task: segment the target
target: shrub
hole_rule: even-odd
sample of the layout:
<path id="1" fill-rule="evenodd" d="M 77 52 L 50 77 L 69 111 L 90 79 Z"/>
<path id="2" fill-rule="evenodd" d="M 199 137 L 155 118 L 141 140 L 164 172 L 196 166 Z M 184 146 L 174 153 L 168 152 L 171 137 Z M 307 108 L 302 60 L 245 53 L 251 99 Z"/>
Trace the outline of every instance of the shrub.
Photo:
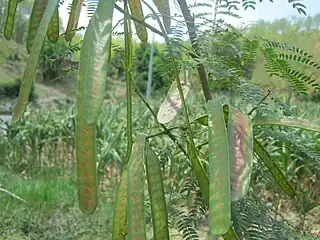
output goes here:
<path id="1" fill-rule="evenodd" d="M 21 83 L 21 78 L 16 78 L 14 82 L 5 84 L 0 87 L 0 97 L 7 97 L 11 98 L 14 97 L 18 97 Z M 37 95 L 34 88 L 34 84 L 32 84 L 31 93 L 30 91 L 29 101 L 33 101 L 37 99 L 38 96 Z"/>

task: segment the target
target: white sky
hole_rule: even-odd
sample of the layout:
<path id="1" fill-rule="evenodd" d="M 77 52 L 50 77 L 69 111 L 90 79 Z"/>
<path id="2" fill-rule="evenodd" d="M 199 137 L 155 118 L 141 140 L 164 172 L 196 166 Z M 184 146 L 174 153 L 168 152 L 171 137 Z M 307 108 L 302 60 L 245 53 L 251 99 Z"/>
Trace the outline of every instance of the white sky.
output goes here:
<path id="1" fill-rule="evenodd" d="M 266 20 L 273 20 L 285 17 L 297 16 L 307 17 L 298 13 L 296 9 L 293 9 L 292 5 L 288 3 L 288 0 L 274 0 L 274 3 L 268 2 L 271 0 L 264 0 L 261 4 L 257 0 L 256 10 L 248 9 L 246 11 L 242 10 L 237 13 L 243 18 L 239 20 L 232 18 L 225 18 L 228 22 L 234 25 L 245 24 L 256 21 L 261 19 Z M 303 3 L 306 5 L 307 9 L 306 8 L 307 15 L 314 15 L 320 12 L 320 0 L 303 0 Z M 68 15 L 67 8 L 68 4 L 71 0 L 63 2 L 64 4 L 60 9 L 60 17 L 62 18 L 65 29 L 68 21 Z M 78 27 L 88 25 L 88 20 L 86 12 L 86 9 L 83 8 L 79 22 Z M 180 10 L 174 0 L 169 0 L 171 8 L 171 15 L 177 14 L 180 15 Z M 122 18 L 122 14 L 115 9 L 113 22 L 114 24 Z M 211 3 L 214 1 L 206 0 L 199 1 L 193 0 L 187 0 L 187 4 L 193 4 L 196 2 L 202 2 Z M 159 29 L 156 24 L 156 20 L 147 19 L 146 22 L 155 27 Z M 203 11 L 207 12 L 214 11 L 213 9 L 201 9 L 199 7 L 195 13 Z M 155 41 L 163 42 L 163 38 L 155 34 Z M 143 6 L 144 15 L 151 13 L 147 7 Z M 148 29 L 148 40 L 150 41 L 152 38 L 152 33 Z M 152 0 L 147 0 L 150 5 L 156 9 L 154 4 Z M 122 7 L 121 4 L 117 3 Z"/>

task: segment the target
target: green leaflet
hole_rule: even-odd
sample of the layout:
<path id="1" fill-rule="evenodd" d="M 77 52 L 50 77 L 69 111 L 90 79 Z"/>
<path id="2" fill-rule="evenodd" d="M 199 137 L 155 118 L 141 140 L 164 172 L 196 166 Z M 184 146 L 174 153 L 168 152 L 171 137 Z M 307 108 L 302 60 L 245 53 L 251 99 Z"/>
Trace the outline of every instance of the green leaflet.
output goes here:
<path id="1" fill-rule="evenodd" d="M 125 238 L 126 232 L 123 231 L 124 226 L 126 226 L 127 222 L 127 199 L 128 179 L 128 173 L 127 164 L 122 171 L 120 184 L 118 190 L 117 197 L 115 205 L 113 220 L 113 230 L 112 239 L 115 240 L 124 240 Z"/>
<path id="2" fill-rule="evenodd" d="M 144 20 L 144 16 L 141 3 L 140 0 L 128 0 L 129 3 L 131 14 L 139 20 L 143 21 Z M 136 22 L 134 22 L 138 37 L 143 42 L 147 42 L 148 37 L 146 27 Z"/>
<path id="3" fill-rule="evenodd" d="M 169 240 L 168 220 L 168 216 L 163 186 L 163 182 L 160 163 L 156 155 L 153 151 L 150 146 L 147 146 L 146 157 L 146 168 L 148 184 L 148 188 L 150 197 L 151 205 L 152 217 L 154 237 L 154 240 Z"/>
<path id="4" fill-rule="evenodd" d="M 248 190 L 250 182 L 253 162 L 253 137 L 252 126 L 250 118 L 235 108 L 229 106 L 228 133 L 229 151 L 230 155 L 231 177 L 231 191 L 232 201 L 237 201 L 244 197 Z"/>
<path id="5" fill-rule="evenodd" d="M 20 88 L 19 94 L 18 101 L 15 106 L 13 112 L 12 122 L 16 122 L 20 120 L 25 110 L 27 105 L 31 87 L 36 74 L 36 69 L 39 57 L 43 44 L 50 21 L 58 4 L 59 0 L 51 0 L 48 5 L 41 20 L 38 30 L 36 32 L 33 46 L 31 47 L 31 51 L 27 62 L 22 81 Z"/>
<path id="6" fill-rule="evenodd" d="M 174 119 L 182 105 L 182 101 L 180 97 L 178 89 L 176 79 L 176 81 L 174 81 L 170 87 L 165 99 L 162 103 L 157 114 L 157 121 L 162 124 L 168 123 Z M 190 89 L 189 85 L 182 85 L 183 92 L 184 98 L 186 98 Z"/>
<path id="7" fill-rule="evenodd" d="M 254 121 L 254 125 L 258 126 L 259 125 L 277 125 L 287 127 L 291 127 L 298 128 L 311 131 L 320 132 L 320 125 L 300 118 L 284 116 L 283 117 L 275 118 L 274 117 L 270 118 L 263 118 L 257 119 Z"/>
<path id="8" fill-rule="evenodd" d="M 53 44 L 57 43 L 57 42 L 59 39 L 59 13 L 58 6 L 57 6 L 51 21 L 48 28 L 47 35 L 49 41 Z"/>
<path id="9" fill-rule="evenodd" d="M 11 39 L 14 25 L 14 23 L 18 1 L 16 0 L 9 0 L 8 3 L 7 13 L 5 26 L 4 31 L 4 35 L 7 40 L 9 40 Z"/>
<path id="10" fill-rule="evenodd" d="M 169 1 L 167 0 L 153 0 L 158 9 L 162 16 L 163 22 L 167 32 L 169 33 L 171 32 L 170 28 L 171 26 L 170 9 Z"/>
<path id="11" fill-rule="evenodd" d="M 277 183 L 289 196 L 293 197 L 296 195 L 295 191 L 289 183 L 279 168 L 276 164 L 272 159 L 268 153 L 261 145 L 255 137 L 254 140 L 254 150 L 256 154 L 257 154 L 259 158 L 266 166 L 267 167 Z"/>
<path id="12" fill-rule="evenodd" d="M 127 199 L 128 209 L 128 239 L 136 240 L 134 239 L 146 240 L 146 229 L 144 211 L 144 163 L 145 141 L 145 135 L 140 135 L 136 137 L 136 141 L 134 142 L 132 151 L 129 162 L 128 175 L 128 195 Z"/>
<path id="13" fill-rule="evenodd" d="M 107 67 L 108 53 L 112 28 L 112 22 L 115 0 L 108 1 L 100 1 L 95 13 L 90 20 L 85 36 L 88 35 L 88 37 L 84 38 L 82 47 L 86 48 L 88 52 L 85 64 L 78 66 L 85 79 L 84 96 L 85 118 L 89 125 L 95 124 L 100 114 L 103 101 L 104 101 L 106 87 L 107 73 Z"/>
<path id="14" fill-rule="evenodd" d="M 207 108 L 209 119 L 208 136 L 209 134 L 209 160 L 210 182 L 210 192 L 209 207 L 210 211 L 209 220 L 210 235 L 219 235 L 227 233 L 231 225 L 231 205 L 230 174 L 230 164 L 227 131 L 225 125 L 225 120 L 220 100 L 210 100 L 207 104 Z"/>
<path id="15" fill-rule="evenodd" d="M 65 40 L 68 42 L 70 42 L 74 36 L 75 34 L 74 28 L 75 29 L 77 28 L 80 15 L 84 0 L 73 0 L 69 17 L 66 31 L 65 36 Z"/>
<path id="16" fill-rule="evenodd" d="M 29 29 L 27 39 L 27 52 L 30 53 L 36 34 L 44 13 L 48 4 L 48 0 L 35 0 L 34 2 L 32 11 L 29 24 Z"/>

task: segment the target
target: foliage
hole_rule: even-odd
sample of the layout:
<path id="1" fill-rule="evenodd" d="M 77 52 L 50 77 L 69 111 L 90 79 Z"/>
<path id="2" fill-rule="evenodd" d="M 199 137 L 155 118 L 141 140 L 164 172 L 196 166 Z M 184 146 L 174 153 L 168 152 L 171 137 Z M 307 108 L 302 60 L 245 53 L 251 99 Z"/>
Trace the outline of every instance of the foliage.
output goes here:
<path id="1" fill-rule="evenodd" d="M 42 78 L 44 82 L 57 81 L 61 78 L 68 72 L 77 69 L 77 65 L 72 65 L 72 61 L 70 60 L 70 56 L 72 53 L 80 50 L 79 43 L 69 46 L 66 43 L 61 37 L 58 42 L 55 44 L 50 43 L 47 39 L 45 42 L 42 51 L 39 58 L 39 66 L 42 73 Z M 71 63 L 71 67 L 70 65 L 69 61 Z"/>
<path id="2" fill-rule="evenodd" d="M 140 91 L 144 93 L 146 91 L 147 85 L 148 64 L 150 56 L 150 51 L 151 47 L 150 43 L 140 43 L 140 47 L 136 49 L 135 54 L 135 65 L 134 63 L 136 75 L 135 80 L 138 86 Z M 153 74 L 152 72 L 153 83 L 152 87 L 153 91 L 157 91 L 162 90 L 168 86 L 169 82 L 169 78 L 166 76 L 164 66 L 163 54 L 161 54 L 156 45 L 154 50 L 153 67 Z"/>
<path id="3" fill-rule="evenodd" d="M 21 85 L 21 78 L 16 78 L 14 82 L 12 83 L 7 83 L 1 86 L 0 91 L 0 96 L 4 98 L 4 97 L 13 98 L 11 97 L 17 98 L 19 94 L 19 90 Z M 33 84 L 31 90 L 28 101 L 34 101 L 37 99 L 37 95 L 34 88 L 34 86 Z"/>
<path id="4" fill-rule="evenodd" d="M 46 128 L 41 126 L 29 127 L 32 131 L 24 139 L 22 129 L 32 121 L 25 121 L 26 101 L 35 73 L 36 65 L 49 23 L 52 18 L 57 2 L 51 1 L 44 13 L 34 39 L 40 45 L 33 45 L 22 82 L 19 98 L 14 111 L 13 122 L 8 128 L 5 144 L 12 147 L 3 151 L 15 156 L 27 151 L 32 154 L 33 166 L 45 165 L 41 154 L 48 135 L 54 138 L 58 135 L 57 129 L 63 127 L 62 132 L 68 134 L 66 151 L 76 142 L 78 203 L 80 210 L 88 215 L 95 213 L 98 203 L 97 182 L 102 183 L 100 173 L 111 157 L 117 157 L 117 161 L 124 172 L 122 182 L 117 198 L 125 207 L 117 202 L 114 215 L 114 230 L 114 239 L 123 239 L 127 236 L 147 239 L 146 217 L 152 218 L 154 238 L 160 232 L 168 233 L 171 228 L 178 228 L 184 239 L 199 239 L 196 229 L 196 222 L 205 216 L 204 208 L 208 210 L 210 222 L 208 232 L 211 238 L 218 234 L 226 240 L 239 239 L 281 239 L 301 229 L 292 229 L 268 214 L 269 209 L 258 207 L 264 202 L 259 198 L 254 201 L 257 190 L 253 184 L 262 179 L 266 182 L 272 182 L 276 192 L 286 193 L 290 198 L 297 197 L 295 202 L 304 216 L 319 204 L 319 192 L 309 182 L 306 191 L 300 184 L 311 176 L 318 182 L 320 170 L 316 167 L 318 146 L 313 143 L 318 139 L 319 128 L 312 128 L 315 133 L 306 132 L 305 126 L 282 120 L 278 127 L 266 120 L 267 126 L 254 125 L 255 120 L 264 117 L 294 115 L 289 107 L 277 99 L 273 99 L 275 108 L 266 104 L 270 91 L 264 96 L 262 89 L 250 82 L 252 67 L 259 51 L 266 58 L 265 70 L 270 77 L 275 76 L 287 82 L 295 92 L 306 94 L 311 90 L 319 91 L 319 84 L 292 65 L 291 61 L 318 72 L 320 66 L 307 51 L 275 41 L 257 37 L 250 39 L 220 19 L 220 15 L 239 17 L 232 9 L 237 10 L 240 5 L 245 9 L 254 7 L 257 1 L 216 1 L 214 19 L 210 19 L 208 13 L 202 13 L 192 16 L 189 8 L 212 5 L 203 3 L 196 3 L 189 7 L 185 0 L 178 0 L 192 45 L 183 45 L 183 34 L 182 25 L 169 29 L 167 20 L 163 26 L 160 18 L 147 2 L 136 0 L 124 1 L 124 10 L 116 4 L 116 8 L 124 14 L 124 33 L 125 37 L 123 62 L 126 84 L 126 101 L 119 108 L 126 106 L 126 113 L 122 119 L 112 111 L 113 102 L 104 103 L 107 66 L 112 48 L 109 37 L 112 31 L 110 23 L 114 9 L 105 2 L 93 0 L 88 2 L 91 20 L 86 32 L 81 52 L 75 115 L 71 114 L 67 122 L 72 121 L 72 131 L 65 131 L 67 124 Z M 165 38 L 166 46 L 163 56 L 161 75 L 171 80 L 177 91 L 168 91 L 165 101 L 177 102 L 175 93 L 179 93 L 179 106 L 167 106 L 167 112 L 182 110 L 181 114 L 164 123 L 158 121 L 154 106 L 144 99 L 140 91 L 142 80 L 132 74 L 133 64 L 132 32 L 128 14 L 130 8 L 138 36 L 142 42 L 147 41 L 146 28 L 152 28 L 144 22 L 141 2 L 145 3 L 159 24 L 160 30 L 155 30 Z M 146 146 L 150 147 L 159 158 L 161 169 L 154 172 L 160 180 L 163 174 L 163 184 L 154 187 L 151 177 L 147 178 L 150 194 L 144 195 L 144 171 Z M 197 105 L 186 99 L 180 73 L 186 69 L 198 70 L 199 77 L 190 82 L 195 85 L 199 79 L 206 103 L 194 97 Z M 211 86 L 215 84 L 214 79 L 231 89 L 232 95 L 228 104 L 218 97 L 213 99 Z M 136 73 L 143 72 L 146 62 L 146 42 L 136 51 Z M 250 191 L 242 192 L 231 206 L 230 185 L 243 187 L 252 174 Z M 208 126 L 202 126 L 191 120 L 204 112 L 209 113 Z M 117 127 L 116 136 L 102 130 L 109 127 L 106 120 L 114 122 Z M 305 14 L 304 4 L 288 0 L 299 13 Z M 141 101 L 148 112 L 141 113 L 135 101 Z M 213 30 L 202 34 L 201 26 L 213 26 Z M 6 21 L 7 39 L 10 32 L 12 21 Z M 103 115 L 103 109 L 107 109 L 107 119 L 99 120 Z M 236 94 L 241 97 L 239 105 L 235 106 Z M 15 7 L 6 17 L 14 18 Z M 161 207 L 155 208 L 158 203 L 161 192 Z M 170 225 L 163 224 L 168 215 Z M 199 24 L 194 23 L 197 18 L 204 20 Z M 162 224 L 158 224 L 158 216 L 162 217 Z M 213 76 L 208 80 L 207 69 Z M 197 194 L 195 198 L 190 197 L 192 192 Z M 134 99 L 132 89 L 139 99 Z M 127 126 L 120 126 L 121 119 Z M 125 136 L 126 144 L 120 144 Z M 294 130 L 286 130 L 291 127 L 299 128 Z M 238 177 L 246 175 L 247 180 Z M 104 16 L 103 9 L 109 10 Z M 168 28 L 173 34 L 167 35 Z M 28 144 L 20 144 L 28 139 Z M 219 202 L 221 195 L 225 201 Z M 226 164 L 218 165 L 219 160 Z M 189 95 L 196 96 L 196 91 Z M 137 116 L 136 122 L 132 116 Z"/>

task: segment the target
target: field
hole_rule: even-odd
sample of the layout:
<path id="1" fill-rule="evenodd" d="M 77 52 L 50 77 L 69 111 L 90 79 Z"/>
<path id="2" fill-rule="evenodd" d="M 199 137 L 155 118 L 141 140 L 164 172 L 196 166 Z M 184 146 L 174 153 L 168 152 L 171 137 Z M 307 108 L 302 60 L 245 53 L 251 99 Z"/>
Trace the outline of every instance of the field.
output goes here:
<path id="1" fill-rule="evenodd" d="M 111 239 L 112 220 L 116 189 L 119 183 L 120 173 L 126 147 L 124 130 L 126 125 L 125 100 L 118 99 L 117 103 L 111 100 L 105 101 L 103 113 L 98 123 L 98 160 L 100 195 L 99 209 L 91 216 L 87 216 L 80 212 L 77 203 L 75 177 L 74 133 L 73 129 L 74 119 L 73 105 L 62 102 L 60 105 L 48 105 L 44 108 L 34 109 L 27 112 L 21 124 L 12 126 L 7 131 L 7 135 L 1 138 L 1 152 L 0 187 L 15 195 L 1 193 L 0 208 L 4 210 L 0 212 L 0 228 L 2 239 L 92 239 Z M 263 184 L 256 182 L 257 193 L 262 198 L 265 205 L 272 208 L 278 219 L 286 219 L 295 227 L 297 232 L 306 231 L 306 236 L 298 239 L 316 239 L 320 226 L 320 208 L 314 207 L 302 217 L 300 206 L 294 201 L 290 200 L 276 188 L 268 186 L 273 182 L 269 180 Z M 180 168 L 179 163 L 183 166 L 184 158 L 170 139 L 163 136 L 152 142 L 156 146 L 160 146 L 159 156 L 162 162 L 169 157 L 170 161 L 164 172 L 165 190 L 169 193 L 171 188 L 181 188 L 186 184 L 188 168 L 184 167 Z M 135 97 L 134 104 L 134 129 L 138 132 L 142 132 L 151 135 L 158 131 L 154 129 L 154 121 L 144 105 Z M 318 106 L 305 102 L 291 107 L 297 115 L 313 119 L 320 117 L 320 110 Z M 188 99 L 188 105 L 192 113 L 190 117 L 195 118 L 203 113 L 200 100 L 193 96 Z M 199 216 L 197 228 L 201 237 L 207 228 L 207 223 Z M 172 239 L 182 239 L 174 224 L 171 229 Z M 200 130 L 196 141 L 201 144 L 203 135 Z M 151 103 L 154 108 L 159 108 L 160 99 Z M 180 115 L 173 125 L 182 125 L 182 119 Z M 241 104 L 241 99 L 237 99 L 237 105 L 243 109 L 249 108 Z M 151 217 L 147 206 L 147 218 Z M 153 230 L 148 223 L 149 234 Z M 222 97 L 228 102 L 227 97 Z"/>

